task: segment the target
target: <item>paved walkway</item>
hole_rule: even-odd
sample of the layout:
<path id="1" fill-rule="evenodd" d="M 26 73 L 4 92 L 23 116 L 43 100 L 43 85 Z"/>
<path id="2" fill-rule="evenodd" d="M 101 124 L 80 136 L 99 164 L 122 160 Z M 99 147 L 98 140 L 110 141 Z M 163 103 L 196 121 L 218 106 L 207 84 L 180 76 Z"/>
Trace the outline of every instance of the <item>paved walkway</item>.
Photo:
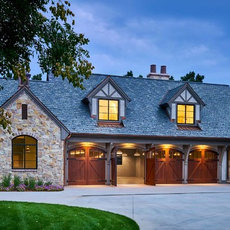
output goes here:
<path id="1" fill-rule="evenodd" d="M 197 185 L 160 185 L 156 186 L 134 185 L 122 185 L 117 187 L 99 186 L 70 186 L 65 188 L 65 191 L 61 192 L 0 192 L 0 200 L 29 201 L 36 202 L 64 204 L 72 206 L 78 206 L 95 208 L 122 214 L 132 218 L 137 221 L 141 229 L 146 230 L 164 229 L 177 230 L 183 229 L 190 230 L 223 230 L 230 230 L 230 185 L 209 184 L 203 185 L 195 184 Z"/>

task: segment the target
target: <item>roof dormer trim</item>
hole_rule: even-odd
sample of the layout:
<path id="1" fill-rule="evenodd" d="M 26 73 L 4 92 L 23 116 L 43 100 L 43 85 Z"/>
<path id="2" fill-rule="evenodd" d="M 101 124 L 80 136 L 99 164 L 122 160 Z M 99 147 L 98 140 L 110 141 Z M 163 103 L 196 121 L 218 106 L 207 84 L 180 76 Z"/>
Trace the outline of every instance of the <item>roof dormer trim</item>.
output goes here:
<path id="1" fill-rule="evenodd" d="M 186 90 L 190 91 L 189 92 L 192 96 L 197 102 L 199 104 L 202 106 L 205 106 L 205 103 L 203 101 L 191 86 L 189 83 L 185 83 L 185 84 L 179 86 L 173 89 L 168 91 L 163 98 L 160 104 L 161 107 L 166 107 L 170 105 L 172 103 L 174 103 L 177 98 Z M 176 92 L 173 92 L 174 91 Z"/>
<path id="2" fill-rule="evenodd" d="M 131 100 L 127 95 L 113 79 L 109 76 L 108 76 L 92 90 L 86 95 L 82 101 L 85 102 L 89 102 L 92 97 L 96 96 L 97 93 L 103 89 L 103 87 L 105 87 L 108 83 L 111 84 L 111 85 L 115 90 L 116 91 L 120 94 L 122 98 L 128 102 L 132 101 Z"/>

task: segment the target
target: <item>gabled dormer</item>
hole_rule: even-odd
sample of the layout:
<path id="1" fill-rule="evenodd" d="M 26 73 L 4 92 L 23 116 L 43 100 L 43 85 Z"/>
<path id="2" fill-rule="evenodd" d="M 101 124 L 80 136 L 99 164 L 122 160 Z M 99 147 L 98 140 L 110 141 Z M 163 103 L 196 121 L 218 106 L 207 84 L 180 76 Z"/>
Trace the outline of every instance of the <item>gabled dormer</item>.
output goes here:
<path id="1" fill-rule="evenodd" d="M 90 112 L 91 116 L 92 117 L 98 120 L 98 122 L 103 123 L 118 123 L 120 124 L 122 120 L 126 118 L 126 106 L 129 101 L 131 101 L 129 97 L 127 95 L 112 78 L 108 76 L 107 78 L 106 78 L 90 92 L 88 94 L 83 100 L 84 103 L 88 103 L 89 105 Z"/>
<path id="2" fill-rule="evenodd" d="M 185 84 L 179 86 L 173 89 L 168 91 L 162 100 L 160 106 L 166 109 L 167 113 L 169 116 L 172 122 L 176 122 L 178 124 L 176 125 L 185 126 L 197 126 L 201 121 L 201 110 L 203 106 L 205 106 L 204 102 L 202 100 L 194 90 L 189 83 L 185 83 Z"/>

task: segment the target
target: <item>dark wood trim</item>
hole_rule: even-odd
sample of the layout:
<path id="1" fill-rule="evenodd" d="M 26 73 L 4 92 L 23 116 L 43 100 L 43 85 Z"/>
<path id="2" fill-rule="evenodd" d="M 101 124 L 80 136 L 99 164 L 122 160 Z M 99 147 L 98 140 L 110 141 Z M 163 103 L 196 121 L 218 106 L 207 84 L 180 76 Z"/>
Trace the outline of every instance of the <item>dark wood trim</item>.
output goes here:
<path id="1" fill-rule="evenodd" d="M 14 137 L 11 141 L 12 152 L 11 153 L 11 158 L 12 170 L 37 170 L 38 166 L 38 140 L 35 138 L 31 136 L 27 135 L 21 135 Z M 24 167 L 22 168 L 14 168 L 13 163 L 13 140 L 18 137 L 20 136 L 25 136 L 23 137 L 27 136 L 33 138 L 35 141 L 36 139 L 36 144 L 27 144 L 30 146 L 36 146 L 36 167 L 34 168 L 25 168 L 25 160 L 26 162 L 25 156 L 25 152 L 23 153 L 24 155 Z M 26 144 L 23 145 L 26 146 Z"/>
<path id="2" fill-rule="evenodd" d="M 71 137 L 86 138 L 93 138 L 96 140 L 97 139 L 104 138 L 102 139 L 109 138 L 114 138 L 118 141 L 118 137 L 122 139 L 128 140 L 130 141 L 131 140 L 135 142 L 135 143 L 139 141 L 137 140 L 143 141 L 141 140 L 146 140 L 150 145 L 152 141 L 158 140 L 167 142 L 168 141 L 191 141 L 192 139 L 192 142 L 204 142 L 202 141 L 209 142 L 209 141 L 213 143 L 212 144 L 217 144 L 212 142 L 214 142 L 214 141 L 218 142 L 221 144 L 230 143 L 230 138 L 209 137 L 205 137 L 183 136 L 169 136 L 149 135 L 140 135 L 128 134 L 130 135 L 124 134 L 107 134 L 99 133 L 101 134 L 95 133 L 73 133 L 75 132 L 71 133 Z M 119 139 L 118 143 L 120 141 Z"/>
<path id="3" fill-rule="evenodd" d="M 99 122 L 109 122 L 120 123 L 120 100 L 115 99 L 101 98 L 102 97 L 98 98 L 97 103 L 97 118 Z M 108 102 L 108 119 L 106 120 L 99 119 L 99 101 L 102 100 L 107 100 Z M 109 101 L 117 101 L 118 103 L 118 116 L 117 118 L 119 119 L 115 120 L 109 120 Z"/>
<path id="4" fill-rule="evenodd" d="M 196 114 L 195 112 L 196 108 L 195 104 L 181 103 L 177 103 L 176 106 L 176 120 L 178 125 L 193 126 L 196 124 L 195 119 L 195 114 Z M 178 120 L 178 106 L 180 105 L 184 105 L 185 107 L 185 123 L 179 123 Z M 186 123 L 186 119 L 187 115 L 186 112 L 187 114 L 187 110 L 186 106 L 188 106 L 186 105 L 193 106 L 193 123 Z"/>
<path id="5" fill-rule="evenodd" d="M 22 109 L 21 107 L 22 111 L 22 119 L 24 120 L 25 119 L 26 120 L 28 116 L 28 105 L 26 104 L 22 104 Z"/>

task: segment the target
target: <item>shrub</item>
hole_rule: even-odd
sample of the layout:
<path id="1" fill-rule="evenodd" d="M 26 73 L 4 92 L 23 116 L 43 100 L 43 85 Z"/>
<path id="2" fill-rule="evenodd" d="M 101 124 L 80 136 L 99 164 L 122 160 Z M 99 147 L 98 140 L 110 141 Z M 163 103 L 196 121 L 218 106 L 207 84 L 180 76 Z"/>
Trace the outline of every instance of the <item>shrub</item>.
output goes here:
<path id="1" fill-rule="evenodd" d="M 9 187 L 10 187 L 11 183 L 11 174 L 8 174 L 8 176 L 3 176 L 2 185 L 2 186 L 6 188 Z"/>
<path id="2" fill-rule="evenodd" d="M 35 188 L 36 182 L 34 178 L 30 177 L 29 180 L 28 188 L 31 190 L 34 190 Z"/>
<path id="3" fill-rule="evenodd" d="M 52 185 L 52 182 L 48 181 L 50 182 L 46 182 L 45 185 L 45 186 L 49 186 Z"/>
<path id="4" fill-rule="evenodd" d="M 23 182 L 25 186 L 28 186 L 29 184 L 29 179 L 27 178 L 25 178 Z"/>
<path id="5" fill-rule="evenodd" d="M 20 177 L 15 175 L 13 181 L 14 186 L 15 190 L 21 183 L 21 181 Z"/>
<path id="6" fill-rule="evenodd" d="M 26 191 L 26 186 L 23 184 L 21 184 L 17 186 L 15 190 L 20 191 Z"/>
<path id="7" fill-rule="evenodd" d="M 43 182 L 40 178 L 37 182 L 38 187 L 39 186 L 43 186 L 44 183 Z"/>

